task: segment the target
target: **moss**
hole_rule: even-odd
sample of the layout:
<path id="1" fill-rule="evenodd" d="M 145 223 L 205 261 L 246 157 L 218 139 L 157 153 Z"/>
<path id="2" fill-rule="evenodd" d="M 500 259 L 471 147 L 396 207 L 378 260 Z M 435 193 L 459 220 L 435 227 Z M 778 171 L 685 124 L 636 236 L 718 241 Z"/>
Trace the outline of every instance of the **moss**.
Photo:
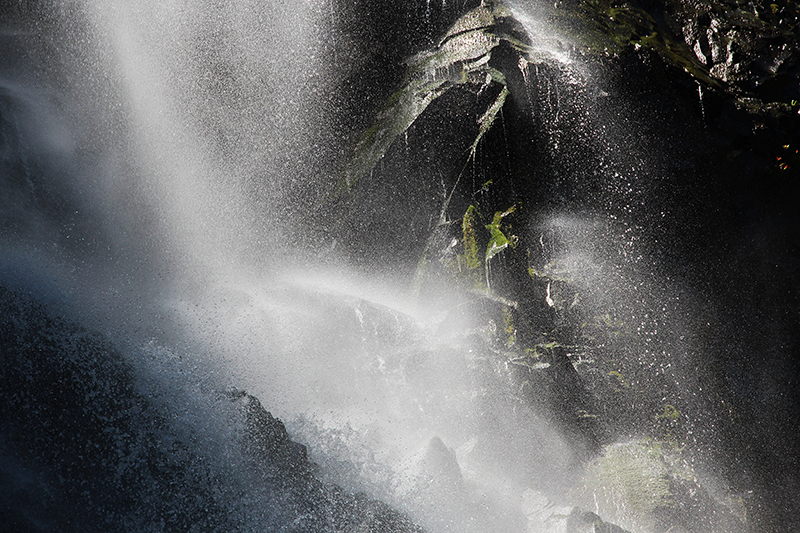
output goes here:
<path id="1" fill-rule="evenodd" d="M 661 439 L 677 448 L 682 447 L 685 442 L 685 432 L 682 427 L 682 418 L 680 413 L 674 405 L 670 404 L 663 405 L 663 412 L 655 417 L 657 426 L 654 431 Z"/>
<path id="2" fill-rule="evenodd" d="M 667 454 L 668 448 L 658 441 L 641 440 L 606 447 L 602 456 L 591 464 L 584 479 L 584 488 L 586 495 L 595 500 L 603 516 L 626 515 L 633 524 L 644 530 L 652 530 L 655 522 L 655 516 L 659 509 L 673 509 L 678 504 L 672 491 L 672 478 L 676 475 L 671 465 L 674 459 Z"/>
<path id="3" fill-rule="evenodd" d="M 540 270 L 533 267 L 529 267 L 528 272 L 531 278 L 549 282 L 561 282 L 565 284 L 574 284 L 575 280 L 572 276 L 569 268 L 557 261 L 551 261 L 545 265 Z"/>
<path id="4" fill-rule="evenodd" d="M 684 450 L 667 441 L 648 439 L 641 439 L 606 446 L 601 456 L 588 465 L 583 480 L 583 487 L 573 494 L 606 518 L 612 518 L 619 525 L 631 531 L 715 531 L 740 532 L 748 530 L 743 523 L 746 517 L 741 498 L 731 494 L 710 491 L 702 483 L 698 474 L 684 456 Z"/>
<path id="5" fill-rule="evenodd" d="M 629 333 L 625 323 L 612 317 L 608 312 L 604 314 L 595 316 L 590 320 L 581 324 L 581 337 L 584 341 L 588 342 L 604 344 L 609 342 L 620 341 L 628 337 Z"/>
<path id="6" fill-rule="evenodd" d="M 506 236 L 503 228 L 501 228 L 504 219 L 516 211 L 517 206 L 512 206 L 506 210 L 496 212 L 494 216 L 491 224 L 486 225 L 486 228 L 489 232 L 490 236 L 485 255 L 485 260 L 488 261 L 507 247 L 515 247 L 518 239 L 515 235 Z"/>
<path id="7" fill-rule="evenodd" d="M 621 2 L 617 0 L 586 0 L 579 3 L 574 10 L 567 9 L 555 16 L 565 28 L 565 33 L 569 34 L 582 48 L 592 54 L 603 56 L 607 54 L 619 55 L 628 46 L 649 48 L 659 54 L 667 63 L 684 70 L 704 86 L 719 89 L 723 87 L 722 83 L 711 75 L 681 38 L 675 36 L 667 25 L 659 21 L 646 9 L 633 2 Z M 581 22 L 581 27 L 577 31 L 569 29 L 576 20 Z"/>
<path id="8" fill-rule="evenodd" d="M 625 389 L 630 389 L 630 386 L 624 378 L 624 376 L 618 371 L 613 371 L 613 370 L 608 372 L 608 375 L 615 379 L 618 384 Z"/>
<path id="9" fill-rule="evenodd" d="M 509 360 L 510 363 L 523 366 L 537 370 L 549 368 L 552 364 L 555 349 L 564 347 L 562 344 L 555 342 L 544 343 L 536 344 L 531 348 L 524 349 L 523 353 Z"/>
<path id="10" fill-rule="evenodd" d="M 480 218 L 477 209 L 474 205 L 470 205 L 466 211 L 462 219 L 463 244 L 464 248 L 464 255 L 466 262 L 466 267 L 470 270 L 479 269 L 482 265 L 479 252 L 477 228 L 480 223 Z"/>
<path id="11" fill-rule="evenodd" d="M 662 419 L 671 421 L 675 421 L 679 419 L 680 415 L 677 409 L 671 404 L 664 405 L 663 413 L 657 416 L 658 419 Z"/>

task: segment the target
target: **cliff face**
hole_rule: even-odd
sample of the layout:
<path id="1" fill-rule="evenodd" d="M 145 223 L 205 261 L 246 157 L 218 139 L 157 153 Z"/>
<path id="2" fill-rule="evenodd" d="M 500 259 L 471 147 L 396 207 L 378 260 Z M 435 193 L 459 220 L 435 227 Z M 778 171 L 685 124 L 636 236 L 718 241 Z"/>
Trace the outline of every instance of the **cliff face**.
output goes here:
<path id="1" fill-rule="evenodd" d="M 406 77 L 392 87 L 397 91 L 364 137 L 356 137 L 335 196 L 308 219 L 346 250 L 354 264 L 385 266 L 406 274 L 424 300 L 445 284 L 473 295 L 472 312 L 483 320 L 479 343 L 489 359 L 500 361 L 525 402 L 556 420 L 593 457 L 617 440 L 642 435 L 670 445 L 724 473 L 747 512 L 743 526 L 757 531 L 790 530 L 797 513 L 791 497 L 773 486 L 796 487 L 796 451 L 791 434 L 799 427 L 796 412 L 798 285 L 798 161 L 800 114 L 798 74 L 798 9 L 794 3 L 680 2 L 586 2 L 560 2 L 537 12 L 560 36 L 539 34 L 540 27 L 514 18 L 532 6 L 486 3 L 454 23 L 442 14 L 440 36 L 406 63 Z M 678 517 L 663 509 L 655 527 L 677 527 Z M 411 92 L 426 102 L 421 108 L 398 105 Z M 436 68 L 420 73 L 419 58 L 436 58 Z M 468 22 L 482 15 L 487 21 L 472 28 Z M 353 181 L 353 161 L 364 167 Z M 376 130 L 385 134 L 381 143 L 374 142 Z"/>

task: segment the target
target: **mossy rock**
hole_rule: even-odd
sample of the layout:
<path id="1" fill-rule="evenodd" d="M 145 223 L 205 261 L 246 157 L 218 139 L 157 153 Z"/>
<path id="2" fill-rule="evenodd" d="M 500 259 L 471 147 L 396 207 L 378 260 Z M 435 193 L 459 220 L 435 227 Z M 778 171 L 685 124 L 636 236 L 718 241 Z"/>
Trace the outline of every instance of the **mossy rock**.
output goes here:
<path id="1" fill-rule="evenodd" d="M 746 531 L 745 517 L 741 512 L 741 498 L 729 494 L 711 493 L 699 474 L 682 455 L 682 450 L 662 441 L 643 439 L 606 446 L 601 456 L 589 464 L 578 496 L 588 505 L 591 501 L 601 515 L 630 530 L 656 533 L 665 531 L 720 532 L 732 533 Z"/>

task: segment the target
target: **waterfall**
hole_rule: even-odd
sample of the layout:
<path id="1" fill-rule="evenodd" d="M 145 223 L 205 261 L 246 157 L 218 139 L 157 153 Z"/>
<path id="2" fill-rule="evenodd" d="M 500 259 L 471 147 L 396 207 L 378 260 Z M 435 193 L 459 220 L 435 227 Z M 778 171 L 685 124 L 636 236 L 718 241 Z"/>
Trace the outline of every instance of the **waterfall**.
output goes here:
<path id="1" fill-rule="evenodd" d="M 567 11 L 537 2 L 277 2 L 86 1 L 7 7 L 0 28 L 0 297 L 3 307 L 0 447 L 4 520 L 21 530 L 320 531 L 537 532 L 568 531 L 768 531 L 775 510 L 797 495 L 788 425 L 781 429 L 789 401 L 757 423 L 759 385 L 787 391 L 791 382 L 741 361 L 760 337 L 740 329 L 758 316 L 776 320 L 766 339 L 790 373 L 792 337 L 779 303 L 740 308 L 748 298 L 722 285 L 748 279 L 724 263 L 741 248 L 714 240 L 734 217 L 718 195 L 725 179 L 709 170 L 717 160 L 704 140 L 719 90 L 688 68 L 661 72 L 631 50 L 598 52 L 585 36 L 595 27 Z M 633 83 L 679 79 L 649 99 L 626 81 Z M 767 472 L 783 471 L 784 499 L 772 505 Z M 771 437 L 782 441 L 774 454 L 761 449 Z M 680 107 L 700 93 L 702 109 Z"/>

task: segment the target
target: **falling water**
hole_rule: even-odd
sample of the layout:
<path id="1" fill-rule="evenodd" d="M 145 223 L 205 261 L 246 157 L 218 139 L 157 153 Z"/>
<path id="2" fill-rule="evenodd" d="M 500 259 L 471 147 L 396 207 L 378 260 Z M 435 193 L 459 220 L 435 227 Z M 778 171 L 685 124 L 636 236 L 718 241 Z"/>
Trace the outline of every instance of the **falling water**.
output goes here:
<path id="1" fill-rule="evenodd" d="M 418 260 L 395 234 L 423 234 L 432 228 L 454 180 L 441 169 L 421 205 L 377 191 L 348 230 L 313 228 L 353 132 L 366 127 L 403 76 L 396 66 L 425 47 L 461 14 L 459 1 L 397 7 L 403 16 L 380 13 L 379 3 L 307 2 L 84 2 L 13 9 L 1 36 L 0 106 L 3 130 L 0 281 L 10 289 L 27 291 L 62 315 L 109 336 L 135 370 L 140 388 L 165 407 L 202 455 L 214 458 L 211 476 L 230 477 L 230 494 L 248 492 L 249 478 L 228 442 L 232 415 L 215 400 L 222 390 L 244 389 L 285 422 L 293 439 L 306 445 L 323 481 L 385 501 L 431 532 L 546 531 L 548 517 L 577 504 L 633 531 L 641 526 L 625 507 L 637 504 L 580 490 L 597 450 L 576 438 L 549 415 L 518 399 L 519 384 L 503 377 L 502 360 L 488 360 L 476 342 L 502 326 L 476 312 L 472 296 L 446 280 L 422 296 L 409 290 Z M 664 157 L 611 117 L 606 81 L 593 79 L 592 66 L 569 54 L 569 39 L 556 34 L 533 2 L 512 4 L 543 63 L 521 71 L 547 139 L 541 165 L 558 170 L 537 191 L 549 201 L 523 226 L 550 264 L 559 264 L 595 315 L 621 316 L 636 328 L 629 350 L 653 370 L 653 386 L 680 394 L 703 387 L 702 376 L 693 375 L 697 316 L 716 312 L 688 288 L 661 275 L 647 229 L 663 214 L 652 214 L 646 200 L 660 191 Z M 580 153 L 555 165 L 547 162 L 584 143 L 603 163 L 586 184 L 574 181 Z M 254 488 L 249 500 L 227 497 L 248 530 L 270 530 Z M 405 130 L 402 145 L 406 159 L 414 158 L 413 130 Z M 398 169 L 390 153 L 374 175 L 387 176 Z M 411 229 L 388 229 L 408 207 Z M 555 310 L 556 281 L 540 299 Z M 379 36 L 369 33 L 402 19 L 406 22 Z M 472 170 L 479 190 L 481 151 Z M 360 27 L 369 16 L 384 17 L 371 27 Z M 437 147 L 460 161 L 461 151 Z M 724 484 L 705 470 L 709 483 Z"/>

